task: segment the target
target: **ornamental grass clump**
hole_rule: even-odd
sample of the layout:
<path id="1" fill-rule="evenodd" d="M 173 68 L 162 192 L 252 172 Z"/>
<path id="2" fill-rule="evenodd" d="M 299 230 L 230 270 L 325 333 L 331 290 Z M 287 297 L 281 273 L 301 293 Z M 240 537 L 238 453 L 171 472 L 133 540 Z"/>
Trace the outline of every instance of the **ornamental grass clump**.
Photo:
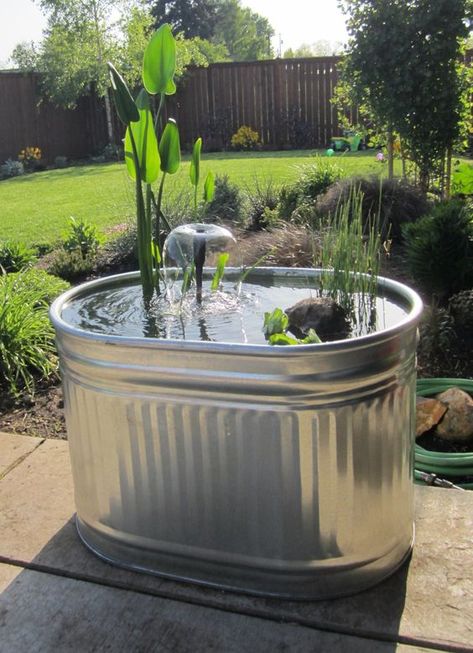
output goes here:
<path id="1" fill-rule="evenodd" d="M 163 112 L 166 96 L 176 93 L 174 78 L 176 63 L 176 45 L 170 25 L 163 24 L 152 36 L 144 52 L 142 79 L 144 88 L 133 98 L 123 78 L 110 62 L 109 67 L 112 90 L 118 115 L 126 127 L 125 142 L 125 160 L 129 175 L 135 182 L 138 258 L 144 301 L 148 305 L 154 291 L 159 295 L 162 270 L 162 247 L 163 233 L 171 229 L 163 210 L 163 192 L 166 179 L 179 170 L 181 161 L 179 130 L 175 120 L 170 117 L 163 127 Z M 190 180 L 194 190 L 194 213 L 197 214 L 197 190 L 200 179 L 200 154 L 203 140 L 198 138 L 194 144 L 190 169 Z M 213 175 L 209 173 L 204 183 L 204 202 L 209 201 L 214 193 Z M 157 112 L 153 113 L 151 97 L 157 100 Z M 159 180 L 157 192 L 152 187 Z"/>
<path id="2" fill-rule="evenodd" d="M 31 269 L 18 273 L 0 275 L 0 386 L 14 396 L 18 396 L 22 392 L 32 393 L 38 382 L 48 380 L 57 373 L 57 359 L 54 338 L 54 331 L 48 316 L 49 303 L 67 288 L 68 284 L 42 271 Z"/>
<path id="3" fill-rule="evenodd" d="M 321 291 L 333 298 L 344 308 L 350 312 L 355 323 L 374 320 L 375 301 L 382 248 L 382 242 L 379 230 L 379 215 L 369 216 L 368 220 L 363 214 L 363 194 L 359 188 L 353 186 L 347 200 L 339 205 L 334 215 L 329 217 L 321 224 L 319 256 L 315 261 L 315 267 L 320 267 L 330 272 L 323 273 L 320 279 Z"/>

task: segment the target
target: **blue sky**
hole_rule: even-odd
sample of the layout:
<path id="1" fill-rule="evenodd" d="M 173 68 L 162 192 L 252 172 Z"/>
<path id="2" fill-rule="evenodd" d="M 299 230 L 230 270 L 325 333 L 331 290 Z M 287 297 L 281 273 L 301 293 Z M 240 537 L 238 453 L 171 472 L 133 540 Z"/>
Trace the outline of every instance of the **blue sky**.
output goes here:
<path id="1" fill-rule="evenodd" d="M 242 0 L 242 4 L 266 16 L 274 27 L 276 34 L 274 45 L 277 50 L 282 39 L 282 49 L 294 48 L 304 43 L 311 43 L 321 39 L 343 42 L 346 38 L 343 16 L 337 7 L 337 0 Z M 40 41 L 45 22 L 36 4 L 31 0 L 0 0 L 0 63 L 6 63 L 15 45 L 22 41 Z"/>

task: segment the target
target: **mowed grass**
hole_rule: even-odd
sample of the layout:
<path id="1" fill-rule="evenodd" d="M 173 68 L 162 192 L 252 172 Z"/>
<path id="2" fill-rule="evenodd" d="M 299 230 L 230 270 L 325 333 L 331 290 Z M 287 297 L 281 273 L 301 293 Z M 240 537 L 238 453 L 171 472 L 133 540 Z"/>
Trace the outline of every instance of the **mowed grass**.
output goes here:
<path id="1" fill-rule="evenodd" d="M 110 228 L 134 217 L 134 186 L 127 174 L 124 163 L 86 165 L 37 173 L 0 182 L 0 240 L 20 240 L 30 244 L 51 243 L 59 239 L 66 229 L 71 216 L 89 221 L 105 233 Z M 278 187 L 297 178 L 299 166 L 314 163 L 315 151 L 295 151 L 242 153 L 214 153 L 204 154 L 201 169 L 202 180 L 210 169 L 216 175 L 228 175 L 229 179 L 244 190 L 253 187 L 257 181 L 271 180 Z M 355 175 L 386 174 L 386 165 L 375 160 L 375 152 L 371 150 L 364 152 L 337 154 L 330 159 L 342 166 L 347 176 Z M 184 156 L 180 172 L 167 179 L 165 193 L 190 193 L 189 156 Z M 324 156 L 324 151 L 316 153 Z"/>

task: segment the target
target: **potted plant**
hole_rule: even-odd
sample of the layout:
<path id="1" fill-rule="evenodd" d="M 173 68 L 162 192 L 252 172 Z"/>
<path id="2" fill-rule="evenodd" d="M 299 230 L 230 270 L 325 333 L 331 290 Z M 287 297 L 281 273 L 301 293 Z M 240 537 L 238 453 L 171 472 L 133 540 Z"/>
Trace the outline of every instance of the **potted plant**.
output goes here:
<path id="1" fill-rule="evenodd" d="M 270 595 L 306 598 L 338 596 L 360 590 L 391 574 L 408 557 L 413 541 L 413 485 L 412 480 L 416 328 L 422 304 L 415 292 L 400 284 L 379 277 L 376 290 L 382 307 L 391 299 L 396 312 L 393 321 L 370 333 L 333 342 L 283 347 L 266 345 L 261 330 L 264 306 L 295 300 L 333 273 L 315 269 L 254 268 L 236 293 L 206 291 L 210 301 L 190 300 L 185 307 L 194 323 L 188 328 L 168 306 L 165 293 L 155 291 L 163 277 L 160 242 L 161 202 L 165 176 L 174 172 L 180 155 L 177 125 L 169 120 L 158 139 L 152 126 L 160 124 L 144 91 L 134 101 L 118 72 L 111 68 L 117 111 L 127 127 L 125 158 L 136 185 L 140 273 L 120 275 L 83 284 L 62 295 L 51 308 L 61 365 L 77 511 L 77 528 L 86 545 L 106 560 L 130 568 L 220 587 Z M 144 80 L 147 91 L 156 92 L 161 108 L 166 94 L 173 91 L 174 42 L 168 25 L 154 33 L 144 58 Z M 191 181 L 198 187 L 200 142 L 196 143 L 191 164 Z M 159 168 L 162 174 L 156 198 L 151 188 Z M 230 269 L 226 278 L 241 282 L 241 271 Z M 202 269 L 204 285 L 214 276 L 213 270 Z M 262 341 L 249 339 L 250 331 L 261 335 Z M 151 234 L 152 211 L 156 217 L 156 230 Z M 238 331 L 239 341 L 232 338 L 232 327 Z M 223 338 L 217 336 L 220 325 L 225 329 Z M 178 277 L 186 287 L 185 272 Z"/>

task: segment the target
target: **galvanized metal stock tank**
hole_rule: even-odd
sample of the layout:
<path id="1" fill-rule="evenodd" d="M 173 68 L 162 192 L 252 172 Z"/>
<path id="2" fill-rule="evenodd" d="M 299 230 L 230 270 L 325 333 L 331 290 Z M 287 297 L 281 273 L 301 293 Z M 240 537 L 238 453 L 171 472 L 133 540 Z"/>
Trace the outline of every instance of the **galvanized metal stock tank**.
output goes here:
<path id="1" fill-rule="evenodd" d="M 416 294 L 401 284 L 380 278 L 379 285 L 406 308 L 406 317 L 395 327 L 360 338 L 319 345 L 279 347 L 105 336 L 77 329 L 62 320 L 63 307 L 73 298 L 138 279 L 135 273 L 92 282 L 64 293 L 50 310 L 56 332 L 64 387 L 66 416 L 75 489 L 78 531 L 86 545 L 105 560 L 130 568 L 228 589 L 293 598 L 326 598 L 352 593 L 376 583 L 392 573 L 407 558 L 413 543 L 413 425 L 415 414 L 415 367 L 416 327 L 423 305 Z M 278 269 L 252 271 L 253 279 L 277 274 L 318 276 L 318 271 Z"/>

